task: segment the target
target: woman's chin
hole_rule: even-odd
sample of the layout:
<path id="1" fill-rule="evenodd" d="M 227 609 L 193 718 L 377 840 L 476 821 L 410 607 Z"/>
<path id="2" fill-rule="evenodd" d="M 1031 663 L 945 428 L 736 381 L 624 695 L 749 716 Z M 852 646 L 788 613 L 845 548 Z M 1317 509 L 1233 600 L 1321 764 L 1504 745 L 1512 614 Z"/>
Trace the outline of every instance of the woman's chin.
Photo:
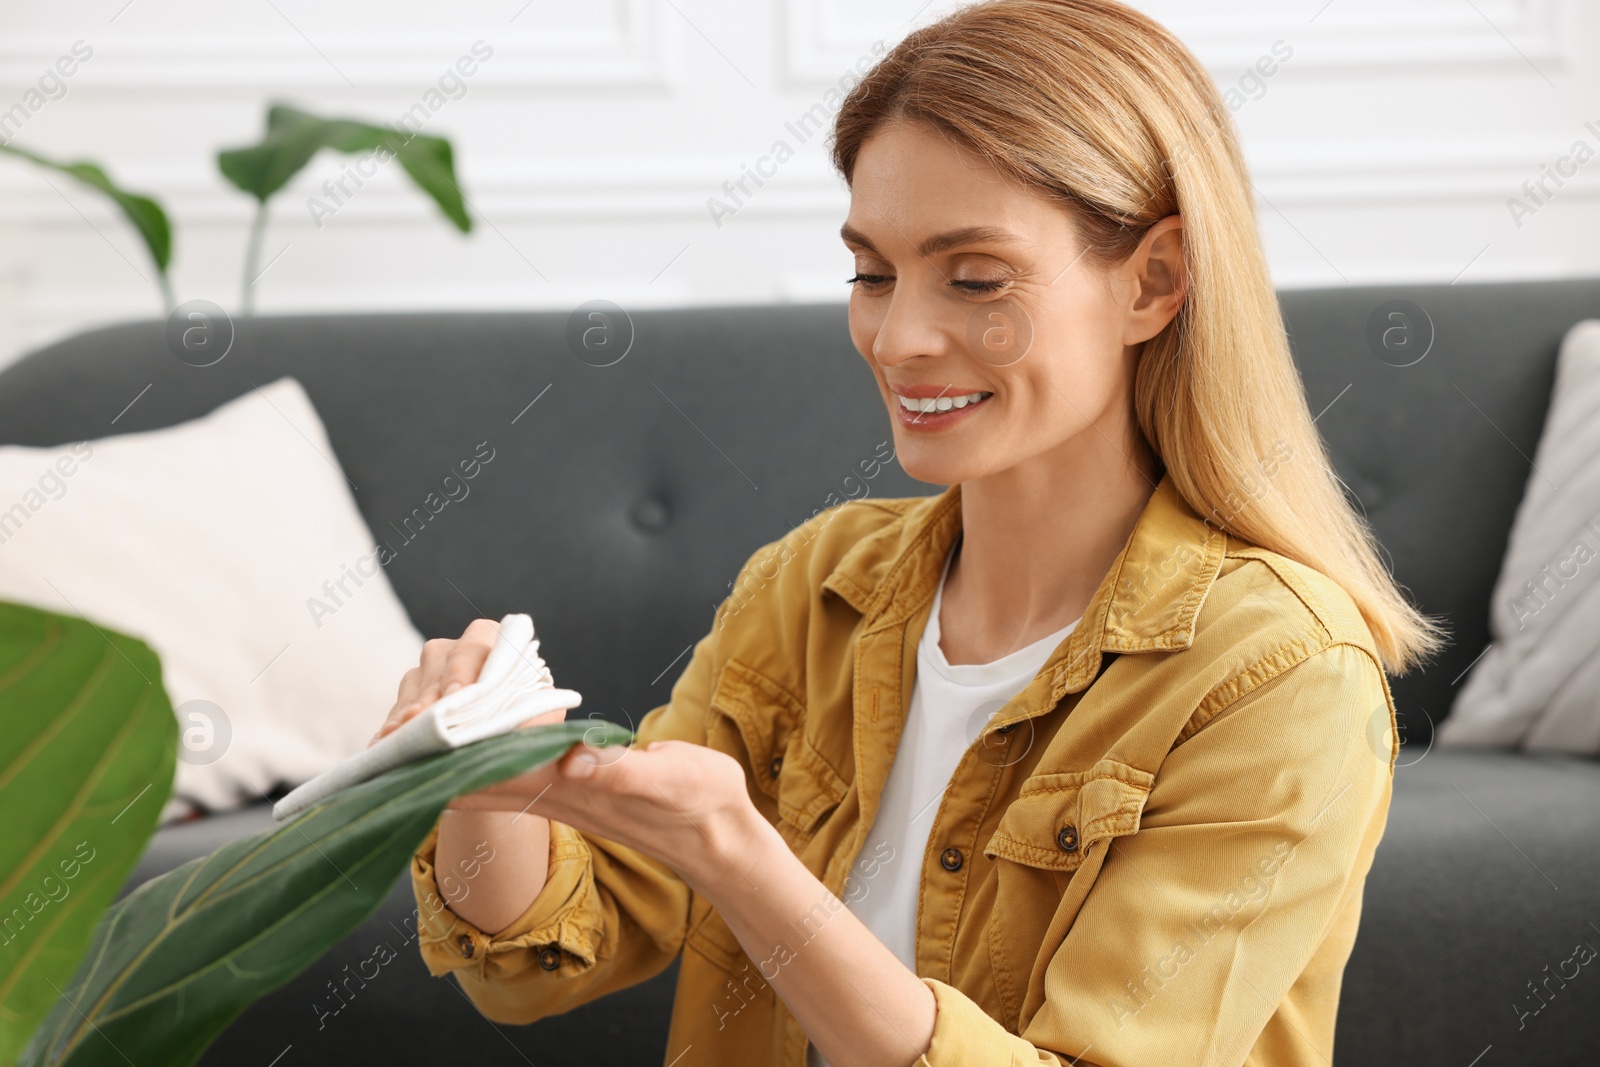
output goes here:
<path id="1" fill-rule="evenodd" d="M 915 480 L 934 485 L 947 486 L 971 479 L 976 475 L 969 457 L 965 459 L 952 455 L 941 455 L 948 450 L 943 448 L 913 447 L 897 448 L 896 458 L 904 472 Z"/>

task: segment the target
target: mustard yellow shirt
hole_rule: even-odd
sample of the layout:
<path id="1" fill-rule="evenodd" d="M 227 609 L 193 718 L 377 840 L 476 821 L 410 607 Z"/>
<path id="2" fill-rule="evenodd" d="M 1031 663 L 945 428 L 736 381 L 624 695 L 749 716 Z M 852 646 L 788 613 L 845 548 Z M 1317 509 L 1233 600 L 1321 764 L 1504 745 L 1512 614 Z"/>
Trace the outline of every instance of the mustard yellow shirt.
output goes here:
<path id="1" fill-rule="evenodd" d="M 1330 1062 L 1342 973 L 1356 936 L 1364 882 L 1387 817 L 1395 755 L 1394 704 L 1368 628 L 1347 593 L 1316 570 L 1233 538 L 1201 520 L 1164 476 L 1073 633 L 964 754 L 938 809 L 922 865 L 915 971 L 934 992 L 938 1016 L 923 1065 L 969 1067 L 1072 1063 L 1078 1067 L 1325 1066 Z M 631 850 L 552 823 L 549 883 L 517 922 L 490 937 L 446 909 L 433 883 L 434 830 L 413 861 L 422 955 L 434 975 L 454 971 L 471 999 L 491 1020 L 528 1023 L 653 976 L 682 956 L 666 1059 L 675 1065 L 804 1066 L 808 1039 L 764 979 L 870 882 L 882 859 L 863 849 L 896 748 L 917 667 L 916 652 L 943 564 L 961 525 L 959 485 L 931 497 L 856 501 L 826 510 L 751 556 L 665 704 L 641 720 L 639 740 L 686 739 L 729 753 L 745 765 L 752 801 L 833 895 L 790 924 L 794 939 L 760 960 L 747 957 L 715 909 L 663 865 Z"/>

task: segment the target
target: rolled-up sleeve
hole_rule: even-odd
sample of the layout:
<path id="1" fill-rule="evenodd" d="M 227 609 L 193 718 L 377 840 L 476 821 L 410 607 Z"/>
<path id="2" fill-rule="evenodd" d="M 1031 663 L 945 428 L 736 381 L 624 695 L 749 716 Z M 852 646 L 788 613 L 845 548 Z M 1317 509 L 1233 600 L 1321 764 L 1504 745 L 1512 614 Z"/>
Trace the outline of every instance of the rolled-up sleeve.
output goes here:
<path id="1" fill-rule="evenodd" d="M 425 964 L 436 977 L 452 972 L 482 1013 L 497 1022 L 524 1023 L 570 1010 L 603 994 L 646 980 L 666 968 L 679 953 L 685 936 L 692 891 L 670 868 L 634 850 L 552 821 L 547 882 L 523 914 L 505 929 L 490 935 L 453 913 L 439 895 L 434 876 L 437 824 L 414 856 L 410 872 L 418 909 L 418 942 Z M 668 702 L 643 717 L 636 731 L 638 744 L 674 739 L 705 743 L 705 709 L 709 698 L 715 629 L 698 643 Z"/>
<path id="2" fill-rule="evenodd" d="M 1009 1031 L 953 986 L 928 978 L 938 1012 L 924 1067 L 1005 1067 L 1025 1063 L 1137 1067 L 1171 1063 L 1239 1067 L 1255 1046 L 1273 1053 L 1263 1063 L 1327 1063 L 1340 980 L 1359 916 L 1361 890 L 1386 821 L 1394 761 L 1393 708 L 1380 667 L 1365 648 L 1336 643 L 1296 663 L 1229 703 L 1168 754 L 1153 783 L 1136 832 L 1116 838 L 1096 860 L 1099 871 L 1075 916 L 1051 924 L 1054 942 L 1043 944 L 1018 1034 Z"/>
<path id="3" fill-rule="evenodd" d="M 470 971 L 481 979 L 527 968 L 530 951 L 536 963 L 543 954 L 543 969 L 577 973 L 595 964 L 605 921 L 594 879 L 592 853 L 582 834 L 564 824 L 551 822 L 548 881 L 525 912 L 509 926 L 491 936 L 455 914 L 441 898 L 435 885 L 434 862 L 438 832 L 437 825 L 412 860 L 412 881 L 418 905 L 418 942 L 425 962 L 436 977 L 454 971 Z"/>

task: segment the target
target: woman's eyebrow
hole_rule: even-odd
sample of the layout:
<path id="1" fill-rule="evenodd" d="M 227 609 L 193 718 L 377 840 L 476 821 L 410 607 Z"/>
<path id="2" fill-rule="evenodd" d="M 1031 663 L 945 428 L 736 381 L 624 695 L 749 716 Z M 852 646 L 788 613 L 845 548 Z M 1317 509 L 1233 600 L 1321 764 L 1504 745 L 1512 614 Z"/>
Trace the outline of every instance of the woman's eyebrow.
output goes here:
<path id="1" fill-rule="evenodd" d="M 1016 243 L 1020 241 L 1017 235 L 1001 228 L 990 226 L 971 226 L 928 237 L 917 249 L 918 254 L 926 257 L 965 245 L 983 242 Z M 866 235 L 846 223 L 841 227 L 840 236 L 847 243 L 854 244 L 876 253 L 876 247 Z"/>

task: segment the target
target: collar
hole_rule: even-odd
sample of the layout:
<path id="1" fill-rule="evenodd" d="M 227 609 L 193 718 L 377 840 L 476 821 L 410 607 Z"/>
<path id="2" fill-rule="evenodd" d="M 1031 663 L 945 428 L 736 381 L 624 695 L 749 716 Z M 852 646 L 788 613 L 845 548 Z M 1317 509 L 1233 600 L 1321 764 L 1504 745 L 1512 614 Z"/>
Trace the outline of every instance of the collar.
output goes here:
<path id="1" fill-rule="evenodd" d="M 1169 472 L 1163 474 L 1121 552 L 1115 558 L 1086 609 L 1082 621 L 1040 671 L 1051 678 L 1051 700 L 1087 687 L 1099 672 L 1103 653 L 1131 653 L 1185 649 L 1193 644 L 1198 613 L 1222 566 L 1227 536 L 1202 520 L 1177 491 Z M 863 614 L 868 633 L 888 626 L 902 629 L 912 616 L 929 608 L 944 564 L 961 528 L 960 484 L 934 496 L 910 500 L 900 519 L 888 523 L 854 543 L 822 584 Z"/>

